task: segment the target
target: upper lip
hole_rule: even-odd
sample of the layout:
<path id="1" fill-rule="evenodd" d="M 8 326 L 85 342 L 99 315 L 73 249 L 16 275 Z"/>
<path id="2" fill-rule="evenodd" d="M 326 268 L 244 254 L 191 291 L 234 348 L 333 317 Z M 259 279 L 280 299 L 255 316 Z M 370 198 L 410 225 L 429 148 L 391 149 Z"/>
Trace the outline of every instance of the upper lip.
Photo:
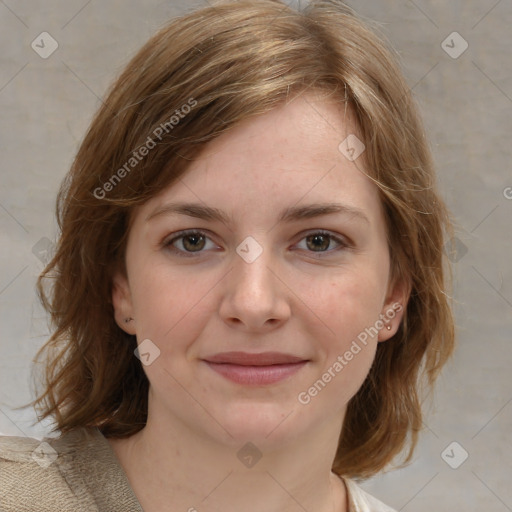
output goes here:
<path id="1" fill-rule="evenodd" d="M 266 366 L 271 365 L 296 363 L 306 361 L 304 358 L 299 357 L 288 354 L 275 352 L 250 353 L 237 351 L 239 352 L 227 352 L 215 354 L 204 359 L 205 361 L 215 363 L 222 363 L 238 365 L 257 366 Z"/>

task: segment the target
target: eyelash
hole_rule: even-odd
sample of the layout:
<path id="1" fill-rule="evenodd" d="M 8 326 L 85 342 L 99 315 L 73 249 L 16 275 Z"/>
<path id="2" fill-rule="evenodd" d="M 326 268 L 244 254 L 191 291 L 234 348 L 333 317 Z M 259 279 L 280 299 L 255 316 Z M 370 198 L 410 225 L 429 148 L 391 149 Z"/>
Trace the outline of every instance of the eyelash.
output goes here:
<path id="1" fill-rule="evenodd" d="M 174 242 L 192 235 L 198 235 L 210 239 L 204 231 L 192 229 L 194 230 L 188 230 L 177 232 L 173 238 L 164 240 L 162 246 L 178 256 L 187 258 L 202 254 L 206 251 L 203 250 L 195 252 L 189 252 L 178 249 L 172 245 Z M 337 249 L 322 251 L 306 251 L 312 254 L 317 254 L 321 255 L 326 254 L 330 254 L 337 250 L 349 249 L 352 248 L 352 244 L 345 240 L 332 234 L 332 233 L 322 230 L 318 230 L 306 234 L 301 240 L 301 241 L 310 236 L 317 235 L 321 235 L 327 237 L 340 245 Z"/>

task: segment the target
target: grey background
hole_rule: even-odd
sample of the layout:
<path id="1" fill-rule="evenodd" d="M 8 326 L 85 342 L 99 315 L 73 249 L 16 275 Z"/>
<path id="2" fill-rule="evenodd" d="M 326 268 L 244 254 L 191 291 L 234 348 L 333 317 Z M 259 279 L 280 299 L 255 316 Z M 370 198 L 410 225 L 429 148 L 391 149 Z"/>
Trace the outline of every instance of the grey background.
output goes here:
<path id="1" fill-rule="evenodd" d="M 457 221 L 454 294 L 458 333 L 457 353 L 442 374 L 433 399 L 426 406 L 425 427 L 412 463 L 408 467 L 381 475 L 362 484 L 365 488 L 396 509 L 407 512 L 468 510 L 492 512 L 512 511 L 512 270 L 512 174 L 511 170 L 512 98 L 512 2 L 505 0 L 454 1 L 426 0 L 348 1 L 361 14 L 377 21 L 402 57 L 404 72 L 422 110 L 438 168 L 442 191 Z M 31 360 L 47 336 L 46 320 L 34 292 L 35 279 L 43 267 L 43 251 L 57 236 L 54 214 L 55 194 L 108 84 L 127 62 L 130 56 L 169 18 L 203 2 L 145 0 L 128 4 L 117 0 L 49 0 L 43 3 L 32 0 L 0 0 L 0 133 L 1 157 L 0 224 L 1 228 L 0 277 L 0 434 L 41 437 L 48 432 L 47 424 L 30 425 L 35 417 L 30 410 L 13 411 L 31 398 Z M 44 60 L 30 46 L 42 31 L 50 33 L 60 47 Z M 470 45 L 458 58 L 450 57 L 441 44 L 454 30 Z M 447 39 L 452 52 L 462 48 L 462 39 Z M 470 455 L 456 470 L 446 464 L 460 464 L 465 451 Z"/>

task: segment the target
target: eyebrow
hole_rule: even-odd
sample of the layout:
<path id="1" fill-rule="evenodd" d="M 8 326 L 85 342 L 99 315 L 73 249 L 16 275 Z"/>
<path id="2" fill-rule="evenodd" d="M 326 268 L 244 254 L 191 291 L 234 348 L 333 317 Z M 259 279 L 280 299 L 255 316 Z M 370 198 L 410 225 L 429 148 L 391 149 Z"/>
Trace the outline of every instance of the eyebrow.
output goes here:
<path id="1" fill-rule="evenodd" d="M 351 206 L 338 203 L 316 203 L 304 206 L 295 206 L 287 208 L 280 215 L 278 222 L 290 222 L 307 219 L 315 218 L 321 216 L 335 214 L 343 214 L 363 221 L 370 225 L 369 219 L 361 209 Z M 226 213 L 219 209 L 196 203 L 168 203 L 156 209 L 146 217 L 146 222 L 162 215 L 184 215 L 200 219 L 209 220 L 216 220 L 230 226 L 231 220 Z"/>

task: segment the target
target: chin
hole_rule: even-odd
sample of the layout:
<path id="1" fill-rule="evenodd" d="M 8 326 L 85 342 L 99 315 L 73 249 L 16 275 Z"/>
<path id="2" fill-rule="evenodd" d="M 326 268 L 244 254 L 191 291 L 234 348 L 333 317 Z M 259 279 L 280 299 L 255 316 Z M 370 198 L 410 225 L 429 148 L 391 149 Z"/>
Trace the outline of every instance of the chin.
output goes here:
<path id="1" fill-rule="evenodd" d="M 253 403 L 233 404 L 223 410 L 220 422 L 224 428 L 232 437 L 228 437 L 228 442 L 233 445 L 239 447 L 241 443 L 251 442 L 262 449 L 266 447 L 274 448 L 278 445 L 282 445 L 283 441 L 288 441 L 300 434 L 299 430 L 304 428 L 303 424 L 297 422 L 297 408 L 293 405 L 285 406 L 281 403 Z"/>

